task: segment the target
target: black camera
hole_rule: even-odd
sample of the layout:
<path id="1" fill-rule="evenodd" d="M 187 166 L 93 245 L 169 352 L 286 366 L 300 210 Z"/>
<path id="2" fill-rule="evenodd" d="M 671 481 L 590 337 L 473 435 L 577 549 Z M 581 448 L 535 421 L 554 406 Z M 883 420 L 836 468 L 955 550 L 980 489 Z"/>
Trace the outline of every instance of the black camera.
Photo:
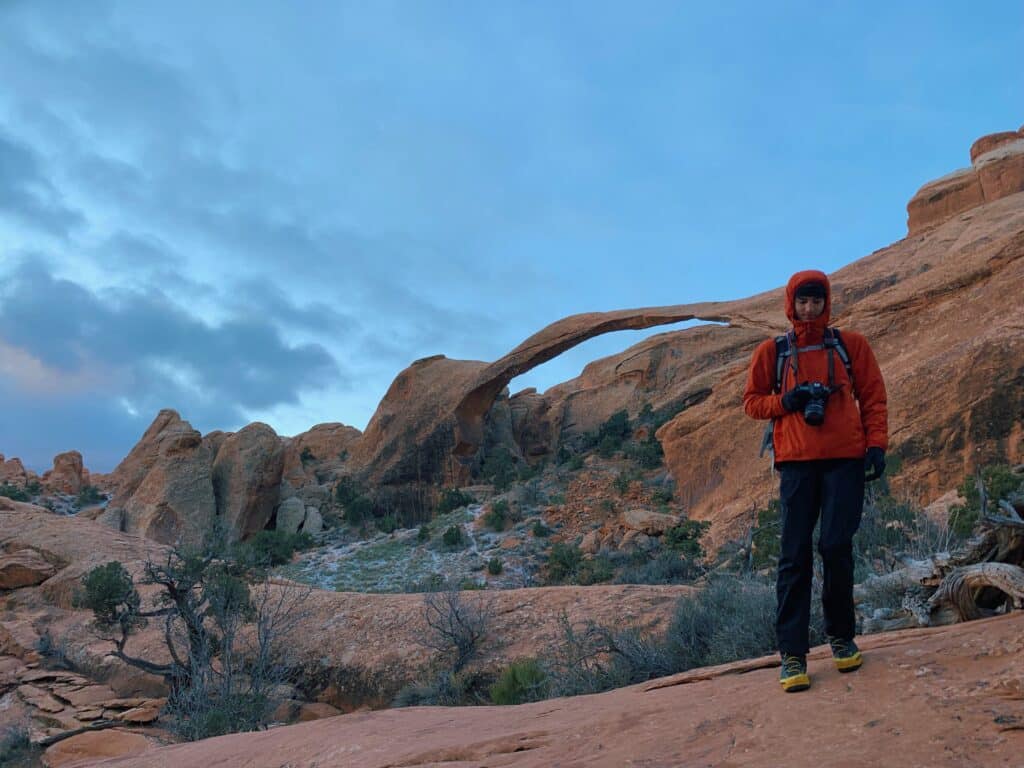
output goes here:
<path id="1" fill-rule="evenodd" d="M 819 426 L 824 422 L 826 404 L 829 397 L 832 393 L 833 389 L 819 382 L 813 382 L 802 385 L 806 390 L 808 398 L 803 410 L 803 418 L 808 425 Z"/>

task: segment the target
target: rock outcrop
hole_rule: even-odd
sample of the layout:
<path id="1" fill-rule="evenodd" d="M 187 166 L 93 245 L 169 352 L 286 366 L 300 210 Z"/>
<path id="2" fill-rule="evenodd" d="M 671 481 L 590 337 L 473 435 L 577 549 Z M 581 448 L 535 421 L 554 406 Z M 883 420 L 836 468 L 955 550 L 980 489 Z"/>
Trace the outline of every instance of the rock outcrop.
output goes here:
<path id="1" fill-rule="evenodd" d="M 1024 127 L 1017 131 L 1006 131 L 985 136 L 977 140 L 970 149 L 971 167 L 959 170 L 924 185 L 908 203 L 908 229 L 911 236 L 925 229 L 942 223 L 960 214 L 984 204 L 1024 191 Z"/>
<path id="2" fill-rule="evenodd" d="M 48 490 L 54 492 L 73 495 L 78 494 L 89 481 L 89 472 L 84 469 L 82 455 L 77 451 L 68 451 L 55 456 L 53 462 L 53 468 L 42 475 L 42 485 Z"/>
<path id="3" fill-rule="evenodd" d="M 551 766 L 786 766 L 969 765 L 981 768 L 1019 764 L 1024 681 L 1018 660 L 1023 649 L 1024 615 L 1016 611 L 1009 616 L 936 629 L 916 630 L 865 637 L 862 644 L 867 661 L 857 675 L 839 675 L 833 668 L 827 646 L 813 649 L 808 659 L 814 685 L 809 693 L 780 700 L 777 679 L 777 655 L 700 669 L 601 694 L 506 707 L 421 707 L 351 714 L 254 733 L 236 734 L 158 749 L 116 763 L 121 768 L 268 768 L 285 765 L 329 765 L 341 768 L 382 768 L 386 766 L 497 765 L 513 768 L 547 768 Z M 808 750 L 808 739 L 827 733 L 827 745 Z"/>
<path id="4" fill-rule="evenodd" d="M 212 479 L 217 513 L 225 522 L 233 536 L 244 539 L 265 528 L 271 517 L 278 500 L 285 454 L 284 444 L 270 426 L 256 422 L 248 425 L 238 432 L 225 437 L 216 451 L 212 466 Z"/>
<path id="5" fill-rule="evenodd" d="M 19 458 L 13 456 L 10 460 L 5 460 L 3 454 L 0 454 L 0 484 L 9 484 L 21 487 L 25 485 L 30 479 L 30 473 L 28 473 Z"/>

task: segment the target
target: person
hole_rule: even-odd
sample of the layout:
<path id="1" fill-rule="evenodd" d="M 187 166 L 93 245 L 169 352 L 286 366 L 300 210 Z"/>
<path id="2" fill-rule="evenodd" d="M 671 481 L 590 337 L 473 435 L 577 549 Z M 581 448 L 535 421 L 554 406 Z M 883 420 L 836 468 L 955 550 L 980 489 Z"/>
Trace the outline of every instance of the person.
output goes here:
<path id="1" fill-rule="evenodd" d="M 873 351 L 863 334 L 830 328 L 831 287 L 826 274 L 812 269 L 794 274 L 786 286 L 785 309 L 793 329 L 786 336 L 761 342 L 752 355 L 743 401 L 746 414 L 754 419 L 771 420 L 774 464 L 780 475 L 781 543 L 776 586 L 777 595 L 776 634 L 782 661 L 780 681 L 785 692 L 803 691 L 811 686 L 806 666 L 813 566 L 813 531 L 820 515 L 821 521 L 818 549 L 823 563 L 823 606 L 825 630 L 839 672 L 853 672 L 861 666 L 862 656 L 855 642 L 852 539 L 860 523 L 866 480 L 878 479 L 884 471 L 887 442 L 887 398 L 884 382 Z"/>

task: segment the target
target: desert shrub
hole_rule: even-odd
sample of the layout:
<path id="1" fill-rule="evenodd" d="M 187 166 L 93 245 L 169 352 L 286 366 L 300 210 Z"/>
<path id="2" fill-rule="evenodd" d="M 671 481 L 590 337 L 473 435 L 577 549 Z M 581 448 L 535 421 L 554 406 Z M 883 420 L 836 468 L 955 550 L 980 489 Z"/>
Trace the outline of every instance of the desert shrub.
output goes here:
<path id="1" fill-rule="evenodd" d="M 16 725 L 0 729 L 0 766 L 7 768 L 34 768 L 42 764 L 43 749 L 32 743 L 30 731 L 26 725 Z"/>
<path id="2" fill-rule="evenodd" d="M 651 496 L 653 503 L 660 505 L 667 505 L 673 500 L 674 494 L 673 488 L 669 485 L 664 485 L 653 490 Z"/>
<path id="3" fill-rule="evenodd" d="M 634 461 L 643 469 L 653 469 L 662 465 L 664 460 L 664 452 L 660 442 L 655 438 L 653 430 L 644 440 L 628 444 L 625 449 L 625 456 Z"/>
<path id="4" fill-rule="evenodd" d="M 119 561 L 112 561 L 91 569 L 82 579 L 82 590 L 76 593 L 74 601 L 75 607 L 93 611 L 96 620 L 100 625 L 110 626 L 118 624 L 123 620 L 130 622 L 139 609 L 140 599 L 131 576 Z"/>
<path id="5" fill-rule="evenodd" d="M 39 495 L 42 491 L 42 487 L 40 481 L 33 479 L 28 481 L 25 487 L 25 491 L 31 496 L 35 496 Z"/>
<path id="6" fill-rule="evenodd" d="M 446 488 L 442 489 L 436 510 L 438 514 L 445 514 L 454 510 L 476 502 L 476 499 L 470 494 L 456 488 Z"/>
<path id="7" fill-rule="evenodd" d="M 726 577 L 712 580 L 707 586 L 695 595 L 682 597 L 678 602 L 665 640 L 674 665 L 680 671 L 696 667 L 718 664 L 768 654 L 776 649 L 775 617 L 776 603 L 774 586 L 761 580 Z"/>
<path id="8" fill-rule="evenodd" d="M 338 481 L 335 487 L 335 497 L 338 503 L 345 506 L 361 495 L 363 495 L 362 490 L 357 482 L 351 477 L 345 476 Z"/>
<path id="9" fill-rule="evenodd" d="M 551 531 L 543 522 L 543 521 L 539 519 L 535 520 L 531 528 L 531 532 L 534 537 L 542 538 L 550 535 Z"/>
<path id="10" fill-rule="evenodd" d="M 533 465 L 526 463 L 520 467 L 517 474 L 517 479 L 521 482 L 527 482 L 536 479 L 542 474 L 544 466 L 543 463 L 538 463 Z"/>
<path id="11" fill-rule="evenodd" d="M 417 535 L 417 541 L 421 543 L 429 542 L 430 538 L 430 530 L 428 525 L 424 524 L 420 526 Z"/>
<path id="12" fill-rule="evenodd" d="M 487 567 L 488 572 L 492 575 L 500 575 L 503 571 L 503 565 L 501 560 L 497 557 L 493 557 L 488 560 Z"/>
<path id="13" fill-rule="evenodd" d="M 30 500 L 30 497 L 26 490 L 5 482 L 0 484 L 0 495 L 8 498 L 14 501 L 26 502 Z"/>
<path id="14" fill-rule="evenodd" d="M 509 504 L 505 499 L 500 499 L 493 502 L 488 510 L 484 515 L 483 522 L 489 528 L 495 531 L 504 531 L 509 521 Z"/>
<path id="15" fill-rule="evenodd" d="M 966 499 L 966 511 L 973 514 L 974 521 L 984 514 L 1002 514 L 998 507 L 998 500 L 1009 498 L 1024 491 L 1024 475 L 1014 473 L 1012 468 L 1007 463 L 984 467 L 981 472 L 982 483 L 986 498 L 985 509 L 981 509 L 981 489 L 978 484 L 976 475 L 966 476 L 958 491 Z"/>
<path id="16" fill-rule="evenodd" d="M 572 472 L 578 471 L 582 469 L 584 465 L 584 456 L 581 454 L 575 454 L 567 461 L 566 466 L 569 471 Z"/>
<path id="17" fill-rule="evenodd" d="M 691 582 L 703 574 L 703 569 L 696 563 L 681 556 L 678 552 L 670 550 L 659 552 L 653 559 L 642 553 L 635 559 L 631 558 L 619 571 L 615 578 L 615 582 L 621 584 L 674 584 Z"/>
<path id="18" fill-rule="evenodd" d="M 304 446 L 300 454 L 300 460 L 302 464 L 305 464 L 312 461 L 316 461 L 316 457 L 309 446 Z"/>
<path id="19" fill-rule="evenodd" d="M 498 679 L 489 689 L 491 701 L 495 704 L 502 705 L 513 705 L 546 699 L 546 682 L 547 675 L 538 660 L 530 658 L 514 662 L 502 672 Z"/>
<path id="20" fill-rule="evenodd" d="M 75 503 L 78 508 L 81 508 L 101 502 L 106 498 L 95 486 L 86 484 L 80 491 L 76 498 Z"/>
<path id="21" fill-rule="evenodd" d="M 452 525 L 445 530 L 442 536 L 442 542 L 446 547 L 453 548 L 459 548 L 465 546 L 467 542 L 463 528 L 459 525 Z"/>
<path id="22" fill-rule="evenodd" d="M 620 410 L 612 415 L 598 430 L 597 438 L 599 443 L 607 437 L 616 442 L 619 448 L 624 441 L 630 437 L 631 433 L 631 427 L 629 418 L 626 410 Z"/>
<path id="23" fill-rule="evenodd" d="M 559 584 L 568 582 L 575 576 L 578 569 L 583 560 L 583 554 L 578 547 L 561 542 L 555 542 L 548 553 L 547 564 L 547 581 L 552 584 Z"/>
<path id="24" fill-rule="evenodd" d="M 487 690 L 493 679 L 478 672 L 468 671 L 457 673 L 442 669 L 425 675 L 419 680 L 404 686 L 396 695 L 392 703 L 392 707 L 427 706 L 459 706 L 476 705 L 488 703 Z"/>
<path id="25" fill-rule="evenodd" d="M 389 514 L 375 520 L 375 524 L 378 530 L 384 533 L 392 533 L 400 527 L 398 519 L 393 515 Z"/>
<path id="26" fill-rule="evenodd" d="M 539 477 L 534 477 L 524 482 L 517 490 L 517 497 L 520 504 L 524 506 L 536 506 L 542 504 L 545 500 L 545 495 L 542 490 L 541 485 L 541 481 Z"/>
<path id="27" fill-rule="evenodd" d="M 610 559 L 606 555 L 600 554 L 590 559 L 582 559 L 571 578 L 575 583 L 585 586 L 610 581 L 614 575 L 614 567 Z"/>
<path id="28" fill-rule="evenodd" d="M 629 489 L 632 483 L 640 477 L 636 473 L 623 471 L 619 473 L 613 481 L 613 486 L 620 495 L 624 495 Z"/>
<path id="29" fill-rule="evenodd" d="M 128 665 L 163 677 L 169 689 L 166 709 L 173 720 L 173 728 L 181 737 L 191 740 L 236 730 L 253 730 L 265 726 L 274 703 L 272 699 L 294 661 L 287 658 L 289 647 L 287 640 L 303 616 L 304 591 L 268 585 L 265 569 L 241 554 L 248 549 L 229 545 L 224 528 L 215 527 L 200 546 L 174 546 L 160 562 L 146 562 L 141 583 L 155 587 L 155 608 L 143 611 L 133 581 L 120 563 L 108 563 L 85 574 L 75 604 L 92 609 L 98 627 L 114 644 L 113 655 Z M 170 663 L 156 662 L 129 654 L 125 647 L 134 630 L 149 618 L 159 618 L 166 629 L 163 635 Z"/>
<path id="30" fill-rule="evenodd" d="M 425 593 L 423 604 L 423 619 L 427 630 L 416 638 L 423 645 L 438 652 L 447 669 L 456 675 L 462 672 L 466 665 L 478 655 L 484 643 L 492 621 L 493 613 L 492 603 L 484 599 L 466 600 L 458 589 Z"/>
<path id="31" fill-rule="evenodd" d="M 239 557 L 248 562 L 270 566 L 282 565 L 290 562 L 295 552 L 311 548 L 314 544 L 314 540 L 310 534 L 303 532 L 292 533 L 275 530 L 261 530 L 248 540 L 239 546 Z"/>
<path id="32" fill-rule="evenodd" d="M 751 566 L 755 570 L 776 566 L 780 552 L 781 518 L 781 505 L 777 499 L 772 499 L 766 508 L 758 511 L 756 515 L 756 525 L 751 536 L 752 553 L 751 558 Z"/>
<path id="33" fill-rule="evenodd" d="M 506 491 L 518 474 L 514 457 L 504 446 L 499 446 L 490 450 L 484 458 L 481 465 L 480 474 L 492 483 L 496 491 L 501 492 Z"/>
<path id="34" fill-rule="evenodd" d="M 710 526 L 710 523 L 705 521 L 684 520 L 677 525 L 667 530 L 663 537 L 663 545 L 667 548 L 678 552 L 685 558 L 692 560 L 698 560 L 705 555 L 700 540 Z"/>
<path id="35" fill-rule="evenodd" d="M 353 527 L 359 527 L 372 516 L 373 508 L 372 500 L 365 496 L 358 496 L 345 505 L 345 519 L 348 524 Z"/>

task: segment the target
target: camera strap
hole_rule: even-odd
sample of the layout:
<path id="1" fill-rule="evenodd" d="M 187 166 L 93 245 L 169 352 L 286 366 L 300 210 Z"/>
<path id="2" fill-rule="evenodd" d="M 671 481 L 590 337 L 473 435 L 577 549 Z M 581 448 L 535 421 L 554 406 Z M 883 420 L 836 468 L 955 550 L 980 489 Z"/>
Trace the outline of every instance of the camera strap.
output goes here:
<path id="1" fill-rule="evenodd" d="M 798 383 L 798 353 L 826 349 L 829 354 L 829 379 L 828 384 L 831 389 L 835 383 L 835 366 L 834 355 L 837 353 L 845 368 L 852 388 L 854 380 L 850 358 L 838 330 L 830 327 L 825 329 L 823 343 L 798 348 L 795 334 L 792 330 L 775 338 L 776 360 L 775 393 L 782 393 L 784 389 L 787 360 L 792 371 L 794 385 Z"/>

